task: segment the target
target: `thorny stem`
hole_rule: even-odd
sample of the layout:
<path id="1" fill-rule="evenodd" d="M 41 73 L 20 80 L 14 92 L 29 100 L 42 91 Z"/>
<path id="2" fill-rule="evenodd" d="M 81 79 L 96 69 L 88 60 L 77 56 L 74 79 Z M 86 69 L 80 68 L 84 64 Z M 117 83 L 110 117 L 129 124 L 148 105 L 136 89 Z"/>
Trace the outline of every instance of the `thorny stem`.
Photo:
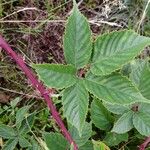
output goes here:
<path id="1" fill-rule="evenodd" d="M 143 143 L 139 146 L 139 150 L 145 150 L 148 145 L 150 142 L 150 137 L 147 137 Z"/>
<path id="2" fill-rule="evenodd" d="M 70 134 L 67 130 L 59 114 L 56 109 L 56 108 L 53 104 L 51 97 L 50 98 L 49 93 L 43 85 L 44 84 L 42 84 L 37 80 L 35 75 L 32 72 L 25 64 L 24 60 L 16 54 L 2 37 L 0 34 L 0 47 L 4 49 L 8 54 L 9 55 L 13 58 L 20 67 L 21 69 L 25 74 L 30 81 L 33 87 L 39 91 L 41 95 L 44 99 L 47 104 L 47 105 L 51 112 L 53 117 L 60 128 L 64 136 L 67 140 L 69 143 L 74 145 L 74 150 L 78 150 L 78 147 L 72 138 Z"/>

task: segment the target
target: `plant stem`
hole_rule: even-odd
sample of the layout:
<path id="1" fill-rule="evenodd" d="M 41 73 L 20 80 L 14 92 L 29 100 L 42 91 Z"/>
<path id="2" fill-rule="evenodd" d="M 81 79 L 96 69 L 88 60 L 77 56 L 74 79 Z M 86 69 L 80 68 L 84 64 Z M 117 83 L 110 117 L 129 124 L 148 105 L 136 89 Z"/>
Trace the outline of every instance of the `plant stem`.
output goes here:
<path id="1" fill-rule="evenodd" d="M 139 146 L 139 150 L 145 150 L 148 145 L 150 142 L 150 137 L 147 137 L 143 143 Z"/>
<path id="2" fill-rule="evenodd" d="M 30 81 L 33 87 L 35 88 L 39 91 L 41 95 L 44 99 L 47 104 L 47 105 L 51 112 L 53 117 L 60 128 L 64 136 L 67 140 L 69 143 L 74 145 L 74 150 L 78 150 L 78 147 L 72 138 L 70 134 L 66 128 L 59 114 L 56 109 L 56 108 L 53 104 L 51 97 L 50 98 L 49 93 L 43 85 L 43 84 L 39 82 L 36 78 L 36 77 L 32 72 L 25 64 L 23 59 L 16 54 L 2 37 L 0 34 L 0 47 L 2 47 L 8 54 L 9 55 L 13 58 L 20 67 L 21 69 L 25 74 Z"/>

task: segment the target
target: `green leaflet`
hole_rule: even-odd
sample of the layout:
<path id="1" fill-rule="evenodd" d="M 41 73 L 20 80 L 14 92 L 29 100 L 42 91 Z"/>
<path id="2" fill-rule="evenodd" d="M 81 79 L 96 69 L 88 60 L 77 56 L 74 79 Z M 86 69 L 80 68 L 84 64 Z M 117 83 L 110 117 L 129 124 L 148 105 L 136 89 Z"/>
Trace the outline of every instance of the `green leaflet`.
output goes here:
<path id="1" fill-rule="evenodd" d="M 1 123 L 0 126 L 0 137 L 2 137 L 8 139 L 14 139 L 17 134 L 15 130 L 13 128 Z"/>
<path id="2" fill-rule="evenodd" d="M 19 145 L 23 148 L 32 146 L 31 145 L 31 144 L 27 139 L 22 136 L 20 136 L 19 139 Z"/>
<path id="3" fill-rule="evenodd" d="M 6 143 L 2 149 L 3 150 L 14 150 L 18 142 L 18 139 L 16 138 L 14 139 L 9 139 Z"/>
<path id="4" fill-rule="evenodd" d="M 28 111 L 30 107 L 31 106 L 25 106 L 21 108 L 17 111 L 16 116 L 16 127 L 19 129 L 23 120 L 24 120 L 27 115 Z"/>
<path id="5" fill-rule="evenodd" d="M 150 65 L 148 61 L 144 60 L 145 61 L 141 60 L 135 60 L 137 61 L 133 61 L 131 64 L 131 71 L 130 78 L 133 82 L 138 88 L 143 96 L 150 100 L 150 85 L 149 87 L 150 83 Z"/>
<path id="6" fill-rule="evenodd" d="M 90 92 L 98 98 L 109 103 L 116 104 L 122 104 L 126 105 L 127 104 L 131 104 L 135 102 L 141 102 L 139 101 L 145 102 L 143 101 L 147 102 L 147 101 L 139 92 L 131 83 L 126 77 L 122 77 L 121 75 L 117 74 L 112 74 L 114 75 L 107 76 L 103 78 L 100 82 L 96 82 L 95 80 L 87 79 L 84 80 L 84 83 L 88 91 Z"/>
<path id="7" fill-rule="evenodd" d="M 104 105 L 107 109 L 108 110 L 113 113 L 116 114 L 121 115 L 119 114 L 124 114 L 124 113 L 129 111 L 131 109 L 129 108 L 131 107 L 117 104 L 112 104 L 104 102 L 103 105 L 104 103 Z"/>
<path id="8" fill-rule="evenodd" d="M 49 150 L 64 150 L 68 149 L 69 146 L 65 138 L 59 133 L 51 133 L 53 132 L 49 133 L 45 132 L 43 135 L 44 140 L 46 143 Z"/>
<path id="9" fill-rule="evenodd" d="M 148 113 L 138 112 L 139 113 L 135 113 L 133 117 L 133 123 L 135 127 L 138 131 L 139 133 L 146 136 L 150 136 L 150 115 Z"/>
<path id="10" fill-rule="evenodd" d="M 92 135 L 92 124 L 90 123 L 85 122 L 84 127 L 81 133 L 81 137 L 78 130 L 74 126 L 70 125 L 69 131 L 72 137 L 79 147 L 83 146 L 88 140 Z"/>
<path id="11" fill-rule="evenodd" d="M 106 135 L 105 139 L 104 137 L 104 142 L 109 146 L 113 146 L 117 145 L 122 142 L 124 141 L 127 142 L 128 140 L 128 133 L 121 134 L 117 134 L 112 132 L 108 132 Z"/>
<path id="12" fill-rule="evenodd" d="M 142 51 L 144 47 L 150 44 L 150 38 L 138 35 L 138 34 L 132 31 L 128 31 L 124 30 L 126 31 L 113 32 L 108 34 L 105 34 L 97 38 L 96 42 L 95 40 L 94 51 L 92 61 L 93 62 L 91 68 L 92 73 L 96 75 L 105 75 L 109 74 L 117 69 L 121 68 L 122 66 L 123 65 L 130 61 Z"/>
<path id="13" fill-rule="evenodd" d="M 112 132 L 119 133 L 117 134 L 122 134 L 127 132 L 131 130 L 133 128 L 133 124 L 132 120 L 134 112 L 130 111 L 122 115 L 114 125 L 113 130 L 112 128 Z"/>
<path id="14" fill-rule="evenodd" d="M 77 6 L 74 1 L 74 6 L 73 11 L 67 22 L 66 27 L 64 38 L 64 52 L 65 58 L 68 64 L 70 64 L 74 65 L 78 69 L 83 67 L 83 66 L 87 64 L 91 56 L 92 49 L 91 32 L 89 25 L 86 19 L 80 12 L 77 7 Z"/>
<path id="15" fill-rule="evenodd" d="M 112 126 L 113 118 L 110 113 L 111 112 L 108 112 L 106 108 L 103 106 L 102 101 L 101 103 L 98 99 L 94 99 L 91 105 L 91 117 L 92 123 L 94 123 L 96 127 L 97 127 L 103 130 L 109 130 Z"/>
<path id="16" fill-rule="evenodd" d="M 76 70 L 72 65 L 50 64 L 35 64 L 31 66 L 36 70 L 36 73 L 37 71 L 39 77 L 45 84 L 46 85 L 49 87 L 60 89 L 71 86 L 72 85 L 76 82 L 76 76 L 75 78 Z"/>
<path id="17" fill-rule="evenodd" d="M 84 127 L 85 119 L 87 114 L 89 101 L 88 91 L 85 88 L 82 82 L 82 80 L 78 80 L 75 85 L 72 86 L 66 89 L 65 89 L 63 94 L 62 99 L 64 114 L 67 119 L 71 124 L 77 128 L 81 136 L 83 125 Z"/>

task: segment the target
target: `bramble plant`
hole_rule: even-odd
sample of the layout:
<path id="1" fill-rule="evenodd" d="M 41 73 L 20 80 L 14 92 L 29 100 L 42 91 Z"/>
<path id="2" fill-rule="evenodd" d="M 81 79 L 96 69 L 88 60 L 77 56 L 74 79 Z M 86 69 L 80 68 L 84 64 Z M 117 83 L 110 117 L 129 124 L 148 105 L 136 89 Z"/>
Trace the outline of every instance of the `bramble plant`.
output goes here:
<path id="1" fill-rule="evenodd" d="M 67 64 L 36 64 L 32 65 L 38 74 L 39 78 L 43 81 L 45 85 L 51 88 L 64 89 L 62 97 L 62 100 L 64 115 L 67 119 L 68 123 L 72 124 L 78 131 L 81 136 L 85 127 L 87 112 L 88 114 L 89 100 L 90 94 L 92 94 L 91 115 L 91 120 L 99 129 L 106 130 L 121 134 L 125 133 L 134 127 L 143 135 L 150 136 L 150 121 L 147 108 L 150 104 L 143 104 L 150 102 L 149 88 L 150 78 L 149 62 L 145 62 L 148 71 L 144 74 L 143 70 L 131 70 L 130 79 L 122 75 L 119 70 L 126 64 L 132 60 L 148 45 L 150 45 L 150 38 L 139 35 L 133 31 L 127 30 L 113 32 L 98 36 L 96 40 L 93 42 L 89 25 L 85 17 L 81 13 L 77 7 L 75 1 L 73 11 L 67 22 L 63 40 L 65 60 L 66 60 Z M 111 131 L 111 129 L 113 118 L 110 112 L 121 114 L 121 117 L 115 123 Z M 136 105 L 137 110 L 133 110 Z M 142 73 L 142 76 L 138 75 Z"/>
<path id="2" fill-rule="evenodd" d="M 72 137 L 80 150 L 92 150 L 105 149 L 109 150 L 109 147 L 115 146 L 124 141 L 128 141 L 129 132 L 132 128 L 136 133 L 136 129 L 142 136 L 150 136 L 150 82 L 150 67 L 149 60 L 143 60 L 135 59 L 146 46 L 150 45 L 150 38 L 142 36 L 130 30 L 116 31 L 98 36 L 93 42 L 92 35 L 88 21 L 80 12 L 75 1 L 72 12 L 67 22 L 65 32 L 63 39 L 64 53 L 66 64 L 32 64 L 32 66 L 36 71 L 40 80 L 42 80 L 45 85 L 50 88 L 54 88 L 59 91 L 62 90 L 62 95 L 63 115 L 67 118 L 68 129 Z M 60 133 L 44 133 L 43 136 L 48 148 L 52 150 L 65 150 L 69 147 L 72 149 L 77 149 L 73 145 L 69 145 L 66 139 Z M 92 123 L 101 130 L 106 131 L 106 135 L 103 141 L 88 140 L 92 137 Z M 124 67 L 128 67 L 129 71 L 128 73 L 124 74 Z"/>

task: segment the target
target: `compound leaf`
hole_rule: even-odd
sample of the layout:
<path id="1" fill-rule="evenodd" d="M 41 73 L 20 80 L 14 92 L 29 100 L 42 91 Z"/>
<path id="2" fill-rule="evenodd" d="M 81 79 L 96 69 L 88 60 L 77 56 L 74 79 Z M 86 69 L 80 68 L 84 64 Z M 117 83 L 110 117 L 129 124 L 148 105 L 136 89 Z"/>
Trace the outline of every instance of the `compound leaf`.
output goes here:
<path id="1" fill-rule="evenodd" d="M 125 64 L 132 60 L 136 56 L 144 49 L 144 47 L 149 45 L 150 43 L 150 38 L 138 35 L 138 34 L 132 31 L 128 31 L 124 30 L 126 31 L 113 32 L 108 34 L 101 35 L 103 36 L 98 37 L 95 43 L 92 63 L 91 70 L 93 74 L 98 75 L 105 75 L 109 74 L 117 69 L 119 69 Z"/>

